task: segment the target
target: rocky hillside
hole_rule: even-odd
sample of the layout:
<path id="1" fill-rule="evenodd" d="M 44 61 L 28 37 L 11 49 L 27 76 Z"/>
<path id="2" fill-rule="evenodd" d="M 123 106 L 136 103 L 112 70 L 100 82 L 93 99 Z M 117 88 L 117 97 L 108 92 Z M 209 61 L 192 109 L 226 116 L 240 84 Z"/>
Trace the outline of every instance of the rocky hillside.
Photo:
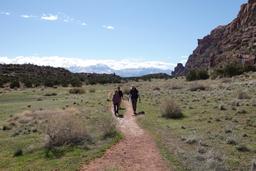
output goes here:
<path id="1" fill-rule="evenodd" d="M 186 64 L 184 69 L 183 74 L 187 71 L 197 68 L 205 69 L 209 69 L 218 68 L 225 65 L 229 63 L 238 63 L 244 65 L 255 65 L 256 61 L 256 0 L 249 0 L 248 3 L 242 5 L 239 13 L 236 19 L 227 25 L 223 26 L 219 26 L 215 29 L 208 35 L 203 38 L 198 40 L 198 46 L 193 52 L 190 56 Z"/>

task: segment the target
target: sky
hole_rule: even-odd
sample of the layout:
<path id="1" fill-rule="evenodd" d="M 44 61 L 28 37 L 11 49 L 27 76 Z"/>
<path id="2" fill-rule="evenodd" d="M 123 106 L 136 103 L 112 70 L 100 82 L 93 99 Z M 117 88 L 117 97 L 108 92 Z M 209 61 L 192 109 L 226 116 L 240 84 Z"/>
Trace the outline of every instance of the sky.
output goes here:
<path id="1" fill-rule="evenodd" d="M 150 63 L 154 66 L 165 67 L 172 67 L 179 62 L 185 62 L 187 58 L 197 46 L 197 39 L 201 38 L 209 34 L 211 30 L 218 26 L 227 24 L 233 20 L 237 15 L 241 4 L 247 2 L 246 0 L 42 0 L 0 0 L 0 38 L 1 42 L 0 51 L 0 63 L 27 63 L 31 61 L 40 64 L 48 60 L 48 64 L 63 66 L 62 61 L 66 66 L 73 58 L 77 65 L 82 64 L 86 65 L 94 63 L 121 63 L 130 62 L 134 65 L 140 63 Z"/>

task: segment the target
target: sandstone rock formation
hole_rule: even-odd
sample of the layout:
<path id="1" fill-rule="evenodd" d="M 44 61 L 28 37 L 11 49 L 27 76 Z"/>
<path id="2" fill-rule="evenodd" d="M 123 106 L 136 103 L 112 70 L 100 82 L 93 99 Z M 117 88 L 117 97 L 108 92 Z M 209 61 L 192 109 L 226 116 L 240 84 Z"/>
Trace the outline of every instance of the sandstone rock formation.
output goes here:
<path id="1" fill-rule="evenodd" d="M 184 75 L 185 69 L 185 68 L 182 63 L 178 63 L 173 72 L 172 73 L 173 76 L 180 76 Z"/>
<path id="2" fill-rule="evenodd" d="M 202 39 L 198 39 L 198 46 L 190 56 L 185 66 L 186 72 L 193 69 L 197 68 L 206 69 L 210 69 L 214 68 L 221 67 L 229 63 L 239 63 L 245 65 L 255 65 L 256 61 L 256 0 L 249 0 L 248 3 L 242 5 L 239 13 L 236 19 L 235 19 L 229 24 L 224 26 L 220 26 L 215 29 L 208 35 Z"/>

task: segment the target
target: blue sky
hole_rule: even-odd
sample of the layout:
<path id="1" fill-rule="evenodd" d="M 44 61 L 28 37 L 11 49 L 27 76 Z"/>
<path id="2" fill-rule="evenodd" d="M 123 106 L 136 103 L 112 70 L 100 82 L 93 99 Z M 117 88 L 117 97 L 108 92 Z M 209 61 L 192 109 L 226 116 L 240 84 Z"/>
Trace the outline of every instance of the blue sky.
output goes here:
<path id="1" fill-rule="evenodd" d="M 219 25 L 227 24 L 233 20 L 238 13 L 241 4 L 246 2 L 246 0 L 42 0 L 0 0 L 0 20 L 1 24 L 0 31 L 1 44 L 0 49 L 0 56 L 9 59 L 19 56 L 28 57 L 54 57 L 85 59 L 106 60 L 124 60 L 160 61 L 168 63 L 176 63 L 182 61 L 186 57 L 191 54 L 197 45 L 197 39 L 207 35 L 211 30 Z"/>

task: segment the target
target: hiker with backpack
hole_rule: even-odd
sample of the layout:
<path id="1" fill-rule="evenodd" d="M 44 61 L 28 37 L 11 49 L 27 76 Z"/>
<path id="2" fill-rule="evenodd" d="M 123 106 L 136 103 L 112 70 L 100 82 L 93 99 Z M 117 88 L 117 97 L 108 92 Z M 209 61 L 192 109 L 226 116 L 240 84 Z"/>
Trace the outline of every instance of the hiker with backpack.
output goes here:
<path id="1" fill-rule="evenodd" d="M 133 86 L 132 87 L 129 93 L 129 97 L 131 101 L 134 114 L 134 115 L 138 114 L 136 113 L 137 107 L 137 100 L 139 99 L 140 101 L 139 91 L 135 88 L 137 87 Z"/>
<path id="2" fill-rule="evenodd" d="M 121 87 L 117 87 L 117 90 L 119 95 L 121 99 L 119 104 L 118 105 L 118 110 L 120 110 L 121 103 L 123 98 L 123 93 L 121 89 L 119 88 Z"/>
<path id="3" fill-rule="evenodd" d="M 119 114 L 119 108 L 121 101 L 121 97 L 118 91 L 119 90 L 116 90 L 113 96 L 112 100 L 114 108 L 114 112 L 115 116 L 118 116 Z"/>

